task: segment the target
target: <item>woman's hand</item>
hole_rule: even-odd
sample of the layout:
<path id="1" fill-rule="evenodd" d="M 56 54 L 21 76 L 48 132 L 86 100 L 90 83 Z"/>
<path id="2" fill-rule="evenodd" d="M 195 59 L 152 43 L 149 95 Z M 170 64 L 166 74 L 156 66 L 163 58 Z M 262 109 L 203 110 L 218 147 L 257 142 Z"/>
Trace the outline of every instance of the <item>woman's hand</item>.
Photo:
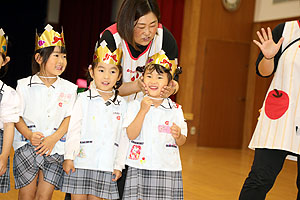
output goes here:
<path id="1" fill-rule="evenodd" d="M 171 80 L 168 85 L 169 86 L 164 86 L 162 89 L 160 96 L 163 98 L 167 98 L 172 95 L 176 93 L 177 91 L 178 86 L 179 88 L 178 82 L 174 80 Z"/>
<path id="2" fill-rule="evenodd" d="M 49 156 L 57 141 L 54 139 L 53 135 L 49 135 L 51 136 L 46 137 L 42 140 L 42 144 L 41 142 L 35 149 L 37 155 L 38 154 L 42 156 L 42 155 L 46 154 L 46 156 Z"/>
<path id="3" fill-rule="evenodd" d="M 122 175 L 122 172 L 118 170 L 114 169 L 113 173 L 112 174 L 113 176 L 112 181 L 114 181 L 114 182 L 118 180 Z"/>
<path id="4" fill-rule="evenodd" d="M 259 47 L 263 54 L 266 59 L 269 60 L 275 57 L 275 56 L 279 50 L 281 45 L 282 45 L 284 39 L 285 38 L 281 37 L 277 44 L 273 41 L 271 29 L 268 26 L 267 30 L 267 34 L 264 28 L 261 29 L 261 34 L 258 30 L 257 33 L 258 37 L 260 41 L 254 40 L 252 41 Z"/>
<path id="5" fill-rule="evenodd" d="M 63 163 L 63 170 L 69 175 L 70 175 L 70 171 L 75 172 L 75 169 L 73 160 L 65 160 Z"/>
<path id="6" fill-rule="evenodd" d="M 7 168 L 7 162 L 8 158 L 5 158 L 1 153 L 0 156 L 0 176 L 1 176 L 6 172 Z"/>
<path id="7" fill-rule="evenodd" d="M 143 76 L 141 76 L 137 81 L 138 86 L 144 94 L 148 94 L 148 91 L 146 86 L 143 80 Z"/>
<path id="8" fill-rule="evenodd" d="M 33 132 L 30 137 L 29 139 L 31 143 L 33 146 L 37 146 L 41 144 L 42 140 L 43 137 L 44 139 L 44 137 L 43 133 L 39 132 Z"/>

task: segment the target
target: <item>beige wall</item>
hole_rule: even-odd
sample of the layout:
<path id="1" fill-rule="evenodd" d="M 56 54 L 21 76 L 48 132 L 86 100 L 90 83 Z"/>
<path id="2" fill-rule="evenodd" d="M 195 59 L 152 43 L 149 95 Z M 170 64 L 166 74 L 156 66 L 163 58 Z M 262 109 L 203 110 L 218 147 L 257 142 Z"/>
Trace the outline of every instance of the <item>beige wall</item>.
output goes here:
<path id="1" fill-rule="evenodd" d="M 300 1 L 296 0 L 294 1 L 290 1 L 273 4 L 273 0 L 256 0 L 255 10 L 254 17 L 254 22 L 272 21 L 273 20 L 288 18 L 299 16 L 300 12 Z"/>

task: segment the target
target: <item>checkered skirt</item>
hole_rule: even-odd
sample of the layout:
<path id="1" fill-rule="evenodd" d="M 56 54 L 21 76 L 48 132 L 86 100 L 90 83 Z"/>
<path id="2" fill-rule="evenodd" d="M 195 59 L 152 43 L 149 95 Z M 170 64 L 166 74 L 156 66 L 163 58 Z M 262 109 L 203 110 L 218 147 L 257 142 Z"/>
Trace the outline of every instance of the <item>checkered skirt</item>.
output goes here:
<path id="1" fill-rule="evenodd" d="M 0 177 L 0 193 L 7 193 L 10 189 L 10 163 L 9 158 L 8 156 L 7 167 L 6 172 L 2 175 Z M 2 153 L 3 141 L 3 130 L 0 130 L 0 154 Z"/>
<path id="2" fill-rule="evenodd" d="M 31 144 L 28 143 L 16 150 L 13 161 L 13 171 L 15 182 L 15 189 L 19 189 L 26 186 L 31 183 L 38 173 L 39 170 L 42 170 L 45 181 L 55 186 L 55 189 L 60 189 L 62 182 L 63 172 L 62 163 L 64 159 L 62 155 L 56 154 L 49 156 L 44 156 L 36 155 L 36 152 Z"/>
<path id="3" fill-rule="evenodd" d="M 135 200 L 139 199 L 146 200 L 153 200 L 157 199 L 164 200 L 183 200 L 183 192 L 182 171 L 170 171 L 150 170 L 140 169 L 129 166 L 123 196 L 122 200 Z"/>
<path id="4" fill-rule="evenodd" d="M 65 172 L 63 181 L 62 192 L 64 192 L 74 194 L 90 194 L 101 198 L 108 199 L 119 199 L 119 195 L 117 186 L 117 182 L 113 182 L 112 179 L 112 172 L 107 172 L 96 170 L 82 169 L 76 168 L 75 172 L 69 172 L 72 174 L 68 175 Z"/>

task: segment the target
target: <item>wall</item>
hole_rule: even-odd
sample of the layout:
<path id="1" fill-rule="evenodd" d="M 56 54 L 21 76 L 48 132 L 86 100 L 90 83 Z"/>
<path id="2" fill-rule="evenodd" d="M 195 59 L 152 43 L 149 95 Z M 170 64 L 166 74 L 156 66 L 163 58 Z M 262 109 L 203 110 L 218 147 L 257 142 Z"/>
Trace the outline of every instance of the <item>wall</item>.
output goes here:
<path id="1" fill-rule="evenodd" d="M 177 97 L 178 102 L 183 105 L 184 112 L 190 117 L 189 126 L 195 126 L 197 131 L 199 128 L 199 118 L 201 110 L 201 104 L 203 81 L 203 72 L 205 68 L 204 63 L 205 58 L 204 56 L 206 41 L 212 39 L 251 44 L 252 32 L 252 28 L 254 12 L 255 0 L 241 1 L 240 9 L 232 13 L 225 10 L 220 0 L 190 0 L 185 2 L 185 7 L 181 54 L 180 58 L 180 62 L 183 67 L 183 73 L 180 79 L 180 89 Z M 197 135 L 191 136 L 191 140 L 197 140 Z M 219 60 L 223 58 L 215 58 Z M 198 135 L 200 133 L 196 131 Z"/>
<path id="2" fill-rule="evenodd" d="M 273 4 L 273 0 L 256 0 L 254 22 L 260 22 L 269 21 L 287 18 L 295 17 L 299 16 L 300 10 L 300 2 L 299 0 L 283 2 Z"/>

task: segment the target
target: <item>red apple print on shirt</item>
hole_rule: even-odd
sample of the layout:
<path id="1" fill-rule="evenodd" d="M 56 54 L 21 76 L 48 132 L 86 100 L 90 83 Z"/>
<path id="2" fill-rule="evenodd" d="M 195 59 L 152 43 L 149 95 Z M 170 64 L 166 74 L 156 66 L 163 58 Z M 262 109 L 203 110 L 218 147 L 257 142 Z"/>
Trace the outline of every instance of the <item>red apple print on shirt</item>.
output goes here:
<path id="1" fill-rule="evenodd" d="M 169 121 L 166 121 L 165 124 L 168 125 L 169 125 Z"/>
<path id="2" fill-rule="evenodd" d="M 58 105 L 61 107 L 62 107 L 62 103 L 61 101 Z"/>
<path id="3" fill-rule="evenodd" d="M 265 106 L 265 112 L 267 116 L 271 119 L 275 120 L 280 118 L 287 110 L 289 106 L 289 98 L 288 94 L 283 91 L 275 89 L 271 91 L 270 91 L 266 99 Z"/>
<path id="4" fill-rule="evenodd" d="M 133 77 L 132 76 L 131 81 L 135 81 L 135 77 Z"/>

